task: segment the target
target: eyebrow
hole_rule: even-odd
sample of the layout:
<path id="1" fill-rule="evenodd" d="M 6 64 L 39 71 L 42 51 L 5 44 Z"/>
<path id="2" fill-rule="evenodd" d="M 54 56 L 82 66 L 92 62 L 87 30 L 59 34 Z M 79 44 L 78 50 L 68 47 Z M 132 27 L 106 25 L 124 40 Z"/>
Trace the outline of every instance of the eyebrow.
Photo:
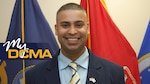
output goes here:
<path id="1" fill-rule="evenodd" d="M 64 21 L 60 22 L 61 24 L 66 23 L 71 23 L 68 21 Z"/>
<path id="2" fill-rule="evenodd" d="M 84 21 L 82 20 L 78 20 L 73 23 L 83 22 L 84 24 Z M 61 24 L 64 23 L 71 23 L 68 21 L 64 21 L 60 22 Z"/>
<path id="3" fill-rule="evenodd" d="M 75 21 L 76 23 L 81 22 L 85 23 L 83 22 L 85 21 L 80 20 L 79 21 Z"/>

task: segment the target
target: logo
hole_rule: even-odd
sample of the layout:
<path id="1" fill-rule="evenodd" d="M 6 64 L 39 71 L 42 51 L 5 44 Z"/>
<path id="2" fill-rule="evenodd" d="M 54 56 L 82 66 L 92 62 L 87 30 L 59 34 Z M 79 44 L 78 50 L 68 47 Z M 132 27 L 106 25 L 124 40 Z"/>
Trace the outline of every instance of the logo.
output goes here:
<path id="1" fill-rule="evenodd" d="M 40 46 L 33 46 L 31 45 L 35 45 L 35 42 L 34 44 L 32 43 L 33 44 L 27 43 L 29 44 L 23 43 L 21 43 L 21 39 L 19 38 L 16 40 L 8 41 L 3 44 L 3 48 L 4 46 L 6 53 L 7 51 L 7 59 L 41 59 L 48 58 L 52 58 L 51 54 L 49 50 L 50 49 L 44 48 L 46 49 L 42 49 L 42 46 L 41 48 L 37 48 Z M 31 46 L 30 48 L 26 46 L 29 45 Z M 41 43 L 40 45 L 42 45 Z"/>
<path id="2" fill-rule="evenodd" d="M 139 58 L 138 63 L 139 61 L 139 66 L 140 76 L 142 83 L 145 84 L 149 82 L 150 82 L 149 77 L 150 79 L 150 53 L 148 53 Z"/>
<path id="3" fill-rule="evenodd" d="M 140 73 L 141 73 L 150 66 L 150 60 L 149 62 L 150 58 L 150 53 L 147 54 L 143 56 L 138 60 L 139 64 L 139 66 L 140 68 L 139 67 Z"/>

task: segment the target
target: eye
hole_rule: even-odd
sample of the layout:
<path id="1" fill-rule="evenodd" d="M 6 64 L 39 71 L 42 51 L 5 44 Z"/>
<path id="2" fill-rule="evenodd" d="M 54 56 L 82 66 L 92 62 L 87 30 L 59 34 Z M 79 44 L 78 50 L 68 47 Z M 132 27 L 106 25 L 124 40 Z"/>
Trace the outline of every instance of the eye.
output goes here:
<path id="1" fill-rule="evenodd" d="M 75 25 L 77 28 L 82 28 L 84 26 L 84 22 L 76 22 Z"/>
<path id="2" fill-rule="evenodd" d="M 67 28 L 71 25 L 69 23 L 63 22 L 65 23 L 61 23 L 61 25 L 63 28 Z"/>

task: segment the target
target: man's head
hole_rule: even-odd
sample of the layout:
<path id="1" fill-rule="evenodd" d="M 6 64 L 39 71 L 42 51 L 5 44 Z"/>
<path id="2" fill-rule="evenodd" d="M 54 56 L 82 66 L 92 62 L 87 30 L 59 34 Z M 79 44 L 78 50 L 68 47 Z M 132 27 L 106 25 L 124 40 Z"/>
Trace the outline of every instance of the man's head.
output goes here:
<path id="1" fill-rule="evenodd" d="M 60 43 L 63 54 L 67 55 L 66 56 L 70 54 L 77 54 L 81 55 L 84 51 L 85 50 L 84 46 L 87 39 L 87 35 L 89 31 L 89 26 L 87 16 L 85 11 L 80 5 L 73 3 L 69 3 L 64 5 L 58 10 L 56 18 L 55 33 L 58 37 L 58 39 Z"/>

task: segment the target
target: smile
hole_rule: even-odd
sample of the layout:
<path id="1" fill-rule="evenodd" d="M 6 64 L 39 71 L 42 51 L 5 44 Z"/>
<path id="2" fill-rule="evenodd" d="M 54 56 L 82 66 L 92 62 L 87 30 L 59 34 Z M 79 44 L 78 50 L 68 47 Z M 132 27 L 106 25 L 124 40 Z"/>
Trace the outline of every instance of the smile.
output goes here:
<path id="1" fill-rule="evenodd" d="M 75 41 L 79 39 L 80 38 L 68 38 L 67 40 L 71 41 Z"/>

